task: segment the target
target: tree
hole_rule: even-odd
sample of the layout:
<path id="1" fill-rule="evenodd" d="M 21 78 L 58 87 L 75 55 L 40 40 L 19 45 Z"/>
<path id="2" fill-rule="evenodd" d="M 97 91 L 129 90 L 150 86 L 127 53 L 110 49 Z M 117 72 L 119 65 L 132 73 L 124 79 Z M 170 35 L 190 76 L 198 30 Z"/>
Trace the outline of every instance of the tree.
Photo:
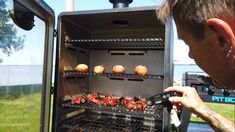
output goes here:
<path id="1" fill-rule="evenodd" d="M 11 17 L 9 12 L 11 11 L 7 10 L 7 3 L 6 5 L 7 0 L 0 0 L 0 52 L 4 52 L 3 53 L 8 55 L 9 57 L 12 53 L 13 49 L 16 51 L 17 51 L 23 48 L 24 44 L 23 45 L 25 37 L 26 36 L 19 36 L 17 38 L 17 31 L 15 27 L 14 28 L 14 24 L 10 23 Z"/>

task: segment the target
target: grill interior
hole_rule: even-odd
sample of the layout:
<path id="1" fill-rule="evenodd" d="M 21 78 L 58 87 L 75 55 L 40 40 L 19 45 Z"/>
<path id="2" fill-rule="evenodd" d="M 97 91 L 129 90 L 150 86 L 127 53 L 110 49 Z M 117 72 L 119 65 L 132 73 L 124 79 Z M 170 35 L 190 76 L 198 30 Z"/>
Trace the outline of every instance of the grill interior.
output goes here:
<path id="1" fill-rule="evenodd" d="M 135 118 L 137 117 L 132 118 L 125 116 L 121 115 L 105 114 L 99 114 L 90 112 L 66 121 L 61 127 L 61 131 L 74 132 L 82 131 L 87 132 L 91 132 L 95 131 L 102 132 L 161 132 L 161 122 L 160 122 L 156 120 L 152 120 L 141 118 Z"/>
<path id="2" fill-rule="evenodd" d="M 162 106 L 147 107 L 144 111 L 138 109 L 134 111 L 130 111 L 123 105 L 118 105 L 114 107 L 94 104 L 86 102 L 81 104 L 75 104 L 71 103 L 71 98 L 84 94 L 97 92 L 101 95 L 109 94 L 116 98 L 125 97 L 129 98 L 136 97 L 147 98 L 161 92 L 168 77 L 164 75 L 164 67 L 166 62 L 164 57 L 167 55 L 165 51 L 167 47 L 165 43 L 165 26 L 156 20 L 155 11 L 155 7 L 150 8 L 124 9 L 80 12 L 62 13 L 59 19 L 60 30 L 59 33 L 61 37 L 59 41 L 61 46 L 58 49 L 58 71 L 57 90 L 55 102 L 56 106 L 56 117 L 55 119 L 56 131 L 70 132 L 81 131 L 100 131 L 104 132 L 129 131 L 154 131 L 161 132 L 164 127 L 163 120 L 164 114 Z M 145 65 L 148 69 L 148 74 L 144 76 L 140 76 L 134 73 L 133 69 L 139 65 Z M 123 74 L 117 74 L 113 73 L 112 68 L 116 65 L 123 65 L 127 71 Z M 77 72 L 74 68 L 79 64 L 84 64 L 88 65 L 89 71 L 85 73 Z M 105 68 L 105 72 L 101 74 L 94 73 L 93 68 L 98 65 L 103 65 Z M 127 24 L 122 26 L 115 24 L 124 20 Z"/>
<path id="3" fill-rule="evenodd" d="M 125 96 L 129 97 L 140 96 L 146 98 L 151 96 L 155 93 L 161 92 L 162 88 L 163 83 L 164 79 L 163 71 L 164 63 L 164 51 L 162 48 L 164 47 L 162 39 L 158 38 L 150 39 L 145 38 L 145 39 L 132 40 L 128 39 L 120 39 L 115 41 L 115 39 L 103 39 L 105 40 L 97 39 L 86 39 L 84 44 L 81 40 L 66 40 L 65 46 L 65 50 L 66 54 L 63 58 L 64 62 L 66 62 L 66 65 L 64 65 L 63 76 L 64 83 L 63 85 L 65 89 L 69 89 L 70 93 L 67 93 L 74 95 L 84 93 L 98 92 L 102 94 L 110 94 L 119 97 Z M 140 76 L 136 75 L 133 71 L 134 67 L 141 64 L 148 66 L 148 74 L 145 76 Z M 114 74 L 112 71 L 112 67 L 117 64 L 122 65 L 126 68 L 125 74 Z M 77 64 L 87 64 L 89 67 L 89 72 L 84 73 L 76 72 L 75 68 Z M 99 74 L 94 73 L 92 68 L 98 65 L 104 65 L 106 70 L 105 73 Z M 145 90 L 147 85 L 148 91 L 140 93 L 144 88 Z M 131 41 L 131 47 L 127 42 Z M 138 49 L 139 46 L 142 49 Z M 88 84 L 84 84 L 85 81 Z M 161 88 L 160 89 L 155 88 L 157 87 Z M 105 41 L 107 43 L 102 43 Z M 154 61 L 150 60 L 153 59 Z"/>

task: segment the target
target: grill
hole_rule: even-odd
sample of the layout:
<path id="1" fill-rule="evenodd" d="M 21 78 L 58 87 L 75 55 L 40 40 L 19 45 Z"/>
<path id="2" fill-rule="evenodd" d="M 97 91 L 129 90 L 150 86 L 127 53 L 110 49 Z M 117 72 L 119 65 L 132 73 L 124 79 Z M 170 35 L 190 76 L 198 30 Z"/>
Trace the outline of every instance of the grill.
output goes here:
<path id="1" fill-rule="evenodd" d="M 95 131 L 110 132 L 125 132 L 131 131 L 135 132 L 150 131 L 157 132 L 168 131 L 170 128 L 169 114 L 166 108 L 160 105 L 156 106 L 149 106 L 143 110 L 138 109 L 134 110 L 127 109 L 125 105 L 121 104 L 114 106 L 106 106 L 99 104 L 92 103 L 88 101 L 78 104 L 71 103 L 72 98 L 97 92 L 103 97 L 107 94 L 119 99 L 123 97 L 129 98 L 138 97 L 145 99 L 162 92 L 165 87 L 172 85 L 172 42 L 169 38 L 172 34 L 170 31 L 172 27 L 171 21 L 165 26 L 156 20 L 155 11 L 155 6 L 152 7 L 130 8 L 121 8 L 102 10 L 71 12 L 61 13 L 58 20 L 58 39 L 56 67 L 53 120 L 53 130 L 60 132 L 68 132 L 83 131 L 91 132 Z M 144 76 L 136 75 L 133 70 L 136 65 L 145 65 L 148 69 L 148 74 Z M 121 74 L 113 73 L 112 68 L 116 65 L 122 65 L 126 68 L 126 72 Z M 86 64 L 89 68 L 89 72 L 79 72 L 74 69 L 79 64 Z M 106 69 L 104 73 L 94 73 L 92 68 L 97 65 L 103 65 Z M 125 4 L 121 4 L 117 1 L 110 1 L 116 4 L 115 7 L 129 7 Z"/>
<path id="2" fill-rule="evenodd" d="M 126 131 L 129 132 L 133 131 L 136 132 L 140 132 L 147 131 L 145 132 L 154 131 L 161 131 L 161 123 L 160 123 L 157 121 L 145 119 L 146 120 L 139 118 L 130 118 L 123 116 L 118 115 L 114 115 L 104 114 L 100 115 L 96 113 L 88 113 L 90 114 L 83 115 L 79 117 L 74 118 L 73 120 L 67 121 L 66 122 L 61 128 L 62 131 L 74 132 L 79 131 L 93 131 L 112 132 L 117 132 L 115 131 L 122 132 Z M 106 121 L 108 120 L 109 122 Z"/>

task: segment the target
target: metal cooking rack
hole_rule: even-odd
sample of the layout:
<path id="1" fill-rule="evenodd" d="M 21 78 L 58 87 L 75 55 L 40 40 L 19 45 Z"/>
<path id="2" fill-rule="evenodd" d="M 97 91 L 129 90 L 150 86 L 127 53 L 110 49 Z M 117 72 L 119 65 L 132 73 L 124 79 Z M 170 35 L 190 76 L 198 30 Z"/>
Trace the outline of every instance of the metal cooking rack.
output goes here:
<path id="1" fill-rule="evenodd" d="M 69 77 L 84 76 L 106 76 L 110 78 L 121 78 L 136 79 L 156 79 L 161 80 L 165 77 L 162 75 L 153 75 L 149 74 L 145 76 L 141 76 L 134 74 L 127 73 L 125 74 L 106 73 L 100 73 L 88 72 L 82 73 L 84 72 L 78 72 L 74 70 L 67 70 L 65 71 L 64 72 L 64 76 L 65 78 Z"/>
<path id="2" fill-rule="evenodd" d="M 164 48 L 164 40 L 160 38 L 125 38 L 121 39 L 117 38 L 118 39 L 80 39 L 72 40 L 74 39 L 65 40 L 66 43 L 69 43 L 82 48 L 89 49 L 111 49 L 122 49 L 132 50 L 130 49 L 137 50 L 163 50 Z"/>
<path id="3" fill-rule="evenodd" d="M 85 115 L 80 116 L 68 121 L 61 126 L 60 130 L 63 131 L 71 132 L 78 131 L 88 131 L 107 132 L 144 132 L 142 131 L 147 132 L 161 132 L 162 130 L 161 122 L 157 122 L 154 120 L 146 120 L 148 121 L 141 119 L 134 118 L 136 119 L 127 120 L 124 118 L 120 116 L 115 118 L 114 119 L 112 115 L 99 115 L 90 113 Z"/>
<path id="4" fill-rule="evenodd" d="M 140 110 L 136 109 L 138 110 L 132 111 L 128 110 L 125 106 L 119 105 L 118 105 L 114 107 L 100 105 L 88 103 L 87 102 L 82 104 L 65 103 L 61 105 L 64 107 L 70 107 L 83 109 L 92 110 L 108 113 L 114 114 L 112 113 L 114 113 L 122 115 L 128 115 L 137 117 L 148 117 L 157 119 L 161 119 L 162 115 L 162 107 L 160 106 L 147 107 L 144 111 Z"/>

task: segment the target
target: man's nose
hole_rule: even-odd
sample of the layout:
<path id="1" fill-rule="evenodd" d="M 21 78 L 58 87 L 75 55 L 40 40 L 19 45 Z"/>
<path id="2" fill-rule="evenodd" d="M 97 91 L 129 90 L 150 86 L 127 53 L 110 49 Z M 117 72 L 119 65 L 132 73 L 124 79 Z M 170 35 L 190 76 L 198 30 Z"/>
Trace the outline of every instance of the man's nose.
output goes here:
<path id="1" fill-rule="evenodd" d="M 193 58 L 192 53 L 189 51 L 188 55 L 192 60 Z"/>

